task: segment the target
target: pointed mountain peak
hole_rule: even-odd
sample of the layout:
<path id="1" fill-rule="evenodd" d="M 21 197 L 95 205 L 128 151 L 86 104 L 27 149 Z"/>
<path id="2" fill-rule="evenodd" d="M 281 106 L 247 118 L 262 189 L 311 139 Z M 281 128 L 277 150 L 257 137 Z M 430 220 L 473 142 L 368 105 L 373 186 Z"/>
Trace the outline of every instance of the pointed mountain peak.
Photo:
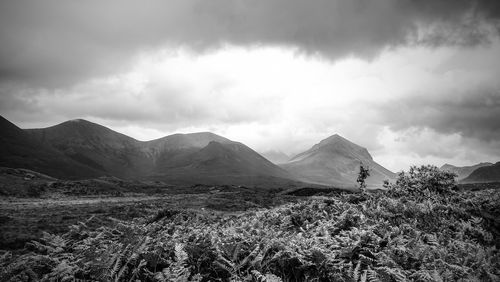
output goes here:
<path id="1" fill-rule="evenodd" d="M 335 134 L 325 139 L 324 139 L 317 144 L 312 147 L 312 150 L 333 152 L 337 154 L 349 154 L 347 155 L 358 154 L 364 158 L 372 160 L 372 156 L 368 153 L 367 149 L 356 144 L 343 137 L 338 134 Z"/>
<path id="2" fill-rule="evenodd" d="M 360 162 L 369 166 L 371 172 L 371 176 L 368 180 L 369 184 L 382 186 L 383 180 L 395 177 L 393 173 L 374 161 L 367 149 L 356 144 L 337 134 L 334 134 L 315 145 L 310 149 L 293 157 L 291 160 L 281 166 L 294 175 L 298 175 L 300 179 L 307 182 L 323 184 L 354 186 L 359 169 Z"/>
<path id="3" fill-rule="evenodd" d="M 338 134 L 335 134 L 331 136 L 326 138 L 321 141 L 320 141 L 319 145 L 323 145 L 335 143 L 346 143 L 355 145 L 355 144 L 343 137 Z"/>

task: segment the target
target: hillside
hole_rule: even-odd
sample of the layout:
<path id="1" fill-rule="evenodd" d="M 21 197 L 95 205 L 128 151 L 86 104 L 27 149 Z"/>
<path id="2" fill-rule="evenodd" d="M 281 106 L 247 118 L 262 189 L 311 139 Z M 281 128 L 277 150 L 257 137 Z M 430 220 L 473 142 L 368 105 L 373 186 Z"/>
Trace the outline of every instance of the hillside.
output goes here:
<path id="1" fill-rule="evenodd" d="M 72 179 L 81 178 L 85 178 L 99 176 L 102 172 L 97 169 L 89 167 L 85 164 L 75 161 L 51 146 L 41 142 L 13 124 L 4 118 L 0 116 L 0 166 L 7 167 L 28 169 L 55 177 Z"/>
<path id="2" fill-rule="evenodd" d="M 500 182 L 500 162 L 498 162 L 490 166 L 481 167 L 475 170 L 467 177 L 460 182 L 465 183 L 481 183 L 496 182 Z"/>
<path id="3" fill-rule="evenodd" d="M 144 173 L 152 169 L 151 162 L 140 148 L 140 142 L 132 138 L 95 123 L 80 119 L 65 122 L 51 127 L 38 129 L 30 129 L 24 130 L 29 134 L 45 144 L 52 146 L 77 162 L 81 163 L 103 172 L 103 175 L 111 175 L 123 178 L 135 178 L 139 177 Z"/>
<path id="4" fill-rule="evenodd" d="M 170 152 L 165 153 L 159 160 L 156 170 L 156 174 L 151 177 L 154 179 L 159 179 L 171 183 L 183 184 L 194 181 L 205 184 L 217 184 L 230 183 L 236 185 L 261 185 L 273 187 L 283 185 L 300 184 L 292 175 L 269 161 L 248 147 L 241 143 L 229 141 L 222 143 L 212 141 L 207 145 L 201 149 L 191 148 L 186 148 L 174 154 Z"/>
<path id="5" fill-rule="evenodd" d="M 439 169 L 452 172 L 456 174 L 457 174 L 457 180 L 461 180 L 467 177 L 475 170 L 481 167 L 490 166 L 493 164 L 488 162 L 484 162 L 471 166 L 466 166 L 460 167 L 449 164 L 445 164 Z"/>
<path id="6" fill-rule="evenodd" d="M 321 184 L 325 184 L 343 186 L 354 186 L 359 172 L 359 166 L 361 162 L 365 165 L 369 166 L 371 175 L 367 180 L 367 184 L 381 186 L 384 180 L 394 178 L 395 174 L 375 162 L 367 149 L 355 144 L 344 138 L 336 134 L 321 141 L 310 149 L 291 158 L 289 162 L 279 165 L 300 179 L 304 181 Z"/>
<path id="7" fill-rule="evenodd" d="M 53 163 L 40 171 L 52 176 L 56 175 L 61 178 L 74 177 L 71 173 L 73 170 L 84 178 L 91 176 L 113 176 L 125 179 L 152 180 L 161 181 L 172 184 L 226 184 L 268 186 L 274 187 L 284 185 L 305 185 L 297 180 L 290 173 L 275 165 L 245 145 L 209 132 L 171 135 L 151 141 L 142 142 L 98 124 L 84 120 L 76 119 L 46 128 L 22 130 L 5 120 L 6 128 L 2 141 L 7 144 L 27 144 L 24 147 L 9 151 L 16 151 L 27 156 L 26 162 L 11 162 L 7 151 L 1 155 L 4 161 L 1 165 L 8 167 L 14 166 L 36 170 L 34 159 L 40 154 L 38 148 L 47 148 L 41 151 L 68 165 Z M 94 174 L 83 174 L 89 169 Z"/>

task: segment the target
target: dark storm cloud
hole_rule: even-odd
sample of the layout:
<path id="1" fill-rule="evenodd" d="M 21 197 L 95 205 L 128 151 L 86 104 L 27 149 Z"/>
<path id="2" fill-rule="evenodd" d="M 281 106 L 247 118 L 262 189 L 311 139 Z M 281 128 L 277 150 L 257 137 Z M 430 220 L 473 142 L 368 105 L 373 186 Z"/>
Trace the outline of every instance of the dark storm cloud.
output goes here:
<path id="1" fill-rule="evenodd" d="M 485 90 L 474 93 L 456 93 L 448 95 L 425 95 L 415 96 L 385 104 L 381 109 L 379 113 L 385 113 L 383 122 L 389 125 L 395 130 L 402 130 L 413 127 L 430 128 L 438 132 L 447 134 L 460 133 L 463 137 L 490 142 L 500 139 L 500 90 Z"/>
<path id="2" fill-rule="evenodd" d="M 370 58 L 383 49 L 404 44 L 449 45 L 474 45 L 487 42 L 492 34 L 498 35 L 499 28 L 500 1 L 434 0 L 382 0 L 378 1 L 356 0 L 335 1 L 329 0 L 304 1 L 300 0 L 231 0 L 125 1 L 121 0 L 59 1 L 13 0 L 0 3 L 0 80 L 14 80 L 49 87 L 69 85 L 88 78 L 100 76 L 126 68 L 135 53 L 164 46 L 183 46 L 202 51 L 227 43 L 239 45 L 282 45 L 293 46 L 308 53 L 319 54 L 333 59 L 348 55 Z"/>

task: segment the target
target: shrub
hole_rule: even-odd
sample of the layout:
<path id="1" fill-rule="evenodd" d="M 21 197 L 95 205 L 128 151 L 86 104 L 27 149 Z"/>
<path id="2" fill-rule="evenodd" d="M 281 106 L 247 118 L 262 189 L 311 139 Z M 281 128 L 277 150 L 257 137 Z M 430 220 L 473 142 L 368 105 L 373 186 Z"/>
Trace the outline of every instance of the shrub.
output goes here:
<path id="1" fill-rule="evenodd" d="M 408 172 L 403 171 L 399 173 L 398 177 L 395 184 L 389 186 L 389 190 L 392 195 L 403 196 L 403 195 L 414 196 L 432 196 L 432 194 L 447 194 L 457 189 L 455 180 L 456 174 L 446 171 L 439 170 L 436 166 L 430 165 L 423 165 L 419 167 L 415 166 L 411 166 Z"/>

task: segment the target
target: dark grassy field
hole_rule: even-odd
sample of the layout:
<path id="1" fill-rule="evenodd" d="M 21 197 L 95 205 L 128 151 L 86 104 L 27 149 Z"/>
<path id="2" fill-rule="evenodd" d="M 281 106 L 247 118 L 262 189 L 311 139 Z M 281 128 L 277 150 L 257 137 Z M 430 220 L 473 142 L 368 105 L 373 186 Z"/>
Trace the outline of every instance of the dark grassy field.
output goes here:
<path id="1" fill-rule="evenodd" d="M 40 238 L 44 232 L 60 234 L 68 231 L 71 225 L 93 218 L 88 227 L 97 227 L 113 223 L 113 219 L 128 220 L 153 214 L 158 210 L 169 208 L 174 209 L 236 213 L 251 209 L 266 208 L 297 200 L 297 195 L 286 195 L 284 189 L 259 188 L 234 185 L 208 185 L 176 186 L 157 181 L 127 181 L 113 177 L 103 177 L 94 179 L 70 181 L 57 179 L 25 169 L 0 168 L 0 249 L 14 250 L 23 248 L 26 242 Z M 331 189 L 311 189 L 312 194 L 331 191 Z"/>
<path id="2" fill-rule="evenodd" d="M 187 187 L 179 186 L 170 186 L 159 183 L 146 184 L 122 181 L 118 179 L 96 179 L 80 181 L 56 181 L 37 176 L 29 181 L 30 185 L 26 186 L 26 180 L 19 180 L 13 184 L 17 186 L 17 194 L 12 193 L 13 189 L 7 190 L 11 194 L 17 195 L 17 197 L 0 197 L 0 249 L 11 250 L 22 249 L 27 242 L 41 238 L 44 232 L 60 234 L 68 231 L 70 226 L 82 222 L 87 222 L 90 218 L 89 227 L 94 228 L 112 223 L 114 219 L 127 220 L 148 216 L 162 209 L 169 209 L 192 210 L 225 213 L 239 213 L 253 209 L 270 208 L 283 204 L 298 201 L 314 195 L 332 195 L 349 192 L 334 189 L 305 187 L 301 188 L 265 190 L 231 185 L 218 186 L 196 185 Z M 472 190 L 494 189 L 500 187 L 500 183 L 487 183 L 483 184 L 460 184 L 459 188 L 463 191 Z"/>
<path id="3" fill-rule="evenodd" d="M 44 232 L 60 234 L 68 231 L 70 226 L 91 219 L 88 227 L 97 227 L 113 223 L 113 219 L 129 220 L 150 215 L 161 209 L 175 209 L 205 211 L 224 213 L 237 213 L 251 209 L 270 208 L 281 204 L 298 200 L 296 196 L 278 195 L 276 191 L 264 191 L 242 187 L 228 186 L 208 186 L 198 185 L 191 187 L 172 187 L 162 190 L 162 193 L 148 194 L 127 193 L 120 196 L 104 195 L 88 195 L 84 196 L 68 195 L 63 193 L 51 194 L 44 194 L 44 198 L 30 198 L 8 197 L 0 198 L 0 249 L 6 249 L 13 250 L 23 248 L 26 242 L 40 238 Z"/>

